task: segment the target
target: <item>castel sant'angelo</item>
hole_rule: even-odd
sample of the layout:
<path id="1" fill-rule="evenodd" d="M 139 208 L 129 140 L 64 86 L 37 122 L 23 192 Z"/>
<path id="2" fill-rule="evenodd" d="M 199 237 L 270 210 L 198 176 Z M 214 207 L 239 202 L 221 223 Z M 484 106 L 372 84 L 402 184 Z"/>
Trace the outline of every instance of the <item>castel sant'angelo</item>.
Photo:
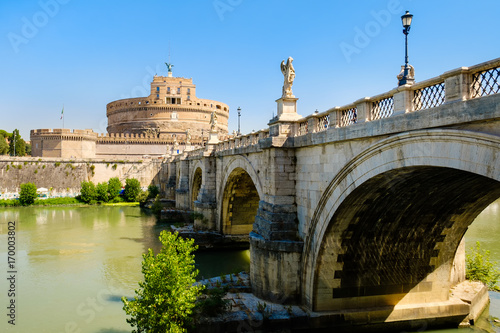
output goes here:
<path id="1" fill-rule="evenodd" d="M 139 159 L 146 157 L 158 157 L 179 153 L 202 146 L 208 139 L 210 134 L 216 132 L 219 139 L 225 139 L 228 135 L 228 125 L 229 109 L 227 105 L 221 102 L 196 97 L 196 87 L 191 78 L 173 77 L 171 64 L 166 64 L 168 68 L 168 77 L 155 75 L 151 85 L 151 91 L 148 97 L 131 98 L 114 101 L 108 104 L 106 113 L 108 121 L 107 134 L 98 134 L 92 130 L 48 129 L 39 129 L 31 130 L 30 136 L 32 147 L 32 156 L 41 157 L 86 158 L 106 158 Z"/>

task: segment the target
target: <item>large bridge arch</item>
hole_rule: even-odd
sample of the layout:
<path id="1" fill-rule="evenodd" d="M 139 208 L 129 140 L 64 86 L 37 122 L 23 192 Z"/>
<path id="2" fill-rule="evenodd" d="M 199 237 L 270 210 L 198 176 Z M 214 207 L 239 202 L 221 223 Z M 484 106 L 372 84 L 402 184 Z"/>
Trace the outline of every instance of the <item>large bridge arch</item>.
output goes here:
<path id="1" fill-rule="evenodd" d="M 232 156 L 225 166 L 222 171 L 222 179 L 218 193 L 218 211 L 219 221 L 218 228 L 222 233 L 238 235 L 249 234 L 252 230 L 259 203 L 263 196 L 262 185 L 258 173 L 247 158 L 240 156 Z"/>
<path id="2" fill-rule="evenodd" d="M 447 301 L 450 284 L 450 277 L 456 250 L 467 227 L 486 206 L 500 196 L 500 138 L 495 136 L 455 130 L 440 130 L 436 129 L 399 134 L 376 143 L 351 160 L 328 185 L 317 205 L 304 246 L 303 277 L 303 299 L 314 311 L 330 310 L 437 301 Z"/>

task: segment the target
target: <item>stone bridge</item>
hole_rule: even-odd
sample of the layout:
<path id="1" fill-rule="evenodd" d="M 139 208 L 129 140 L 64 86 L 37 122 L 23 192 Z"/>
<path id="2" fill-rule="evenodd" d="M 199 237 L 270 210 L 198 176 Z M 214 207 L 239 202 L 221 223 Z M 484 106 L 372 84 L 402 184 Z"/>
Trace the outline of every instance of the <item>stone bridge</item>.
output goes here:
<path id="1" fill-rule="evenodd" d="M 419 83 L 401 86 L 386 93 L 305 117 L 297 115 L 296 98 L 277 99 L 278 115 L 268 123 L 268 129 L 220 142 L 212 138 L 204 148 L 173 157 L 165 165 L 169 181 L 165 186 L 178 207 L 203 213 L 204 218 L 195 221 L 196 228 L 216 230 L 224 234 L 249 234 L 251 254 L 251 276 L 253 292 L 259 297 L 277 302 L 301 304 L 311 311 L 329 313 L 331 321 L 370 323 L 443 317 L 461 320 L 469 314 L 469 305 L 450 298 L 450 289 L 465 279 L 463 235 L 479 213 L 500 195 L 500 58 L 471 67 L 463 67 Z"/>

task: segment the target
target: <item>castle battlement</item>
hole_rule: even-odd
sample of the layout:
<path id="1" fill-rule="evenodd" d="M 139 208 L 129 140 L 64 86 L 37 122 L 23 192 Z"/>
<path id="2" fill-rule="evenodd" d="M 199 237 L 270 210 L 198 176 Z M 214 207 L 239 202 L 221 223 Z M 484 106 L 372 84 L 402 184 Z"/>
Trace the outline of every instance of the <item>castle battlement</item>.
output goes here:
<path id="1" fill-rule="evenodd" d="M 142 156 L 157 156 L 174 155 L 203 146 L 204 141 L 208 141 L 209 133 L 215 129 L 218 133 L 218 137 L 222 139 L 227 136 L 228 128 L 229 108 L 227 104 L 213 100 L 196 98 L 196 89 L 192 78 L 172 77 L 170 71 L 168 76 L 155 76 L 151 84 L 151 91 L 149 96 L 123 99 L 111 102 L 106 105 L 106 113 L 108 120 L 107 133 L 97 133 L 90 129 L 81 130 L 59 129 L 36 129 L 31 131 L 32 155 L 46 157 L 123 158 L 142 158 Z M 212 127 L 211 118 L 215 119 Z"/>

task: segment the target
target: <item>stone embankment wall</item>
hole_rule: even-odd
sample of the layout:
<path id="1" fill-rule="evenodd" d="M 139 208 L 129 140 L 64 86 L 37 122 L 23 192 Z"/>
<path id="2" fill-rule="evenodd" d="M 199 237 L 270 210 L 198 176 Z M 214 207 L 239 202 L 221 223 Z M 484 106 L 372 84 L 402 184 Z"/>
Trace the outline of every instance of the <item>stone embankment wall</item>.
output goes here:
<path id="1" fill-rule="evenodd" d="M 117 177 L 123 182 L 128 178 L 137 178 L 144 188 L 152 183 L 159 185 L 162 177 L 162 161 L 157 159 L 149 159 L 141 161 L 106 160 L 86 159 L 43 158 L 25 157 L 15 157 L 1 156 L 0 161 L 0 193 L 12 192 L 19 192 L 20 184 L 30 182 L 35 183 L 38 188 L 43 187 L 48 189 L 52 188 L 54 192 L 63 193 L 79 193 L 81 181 L 105 182 L 113 177 Z"/>

